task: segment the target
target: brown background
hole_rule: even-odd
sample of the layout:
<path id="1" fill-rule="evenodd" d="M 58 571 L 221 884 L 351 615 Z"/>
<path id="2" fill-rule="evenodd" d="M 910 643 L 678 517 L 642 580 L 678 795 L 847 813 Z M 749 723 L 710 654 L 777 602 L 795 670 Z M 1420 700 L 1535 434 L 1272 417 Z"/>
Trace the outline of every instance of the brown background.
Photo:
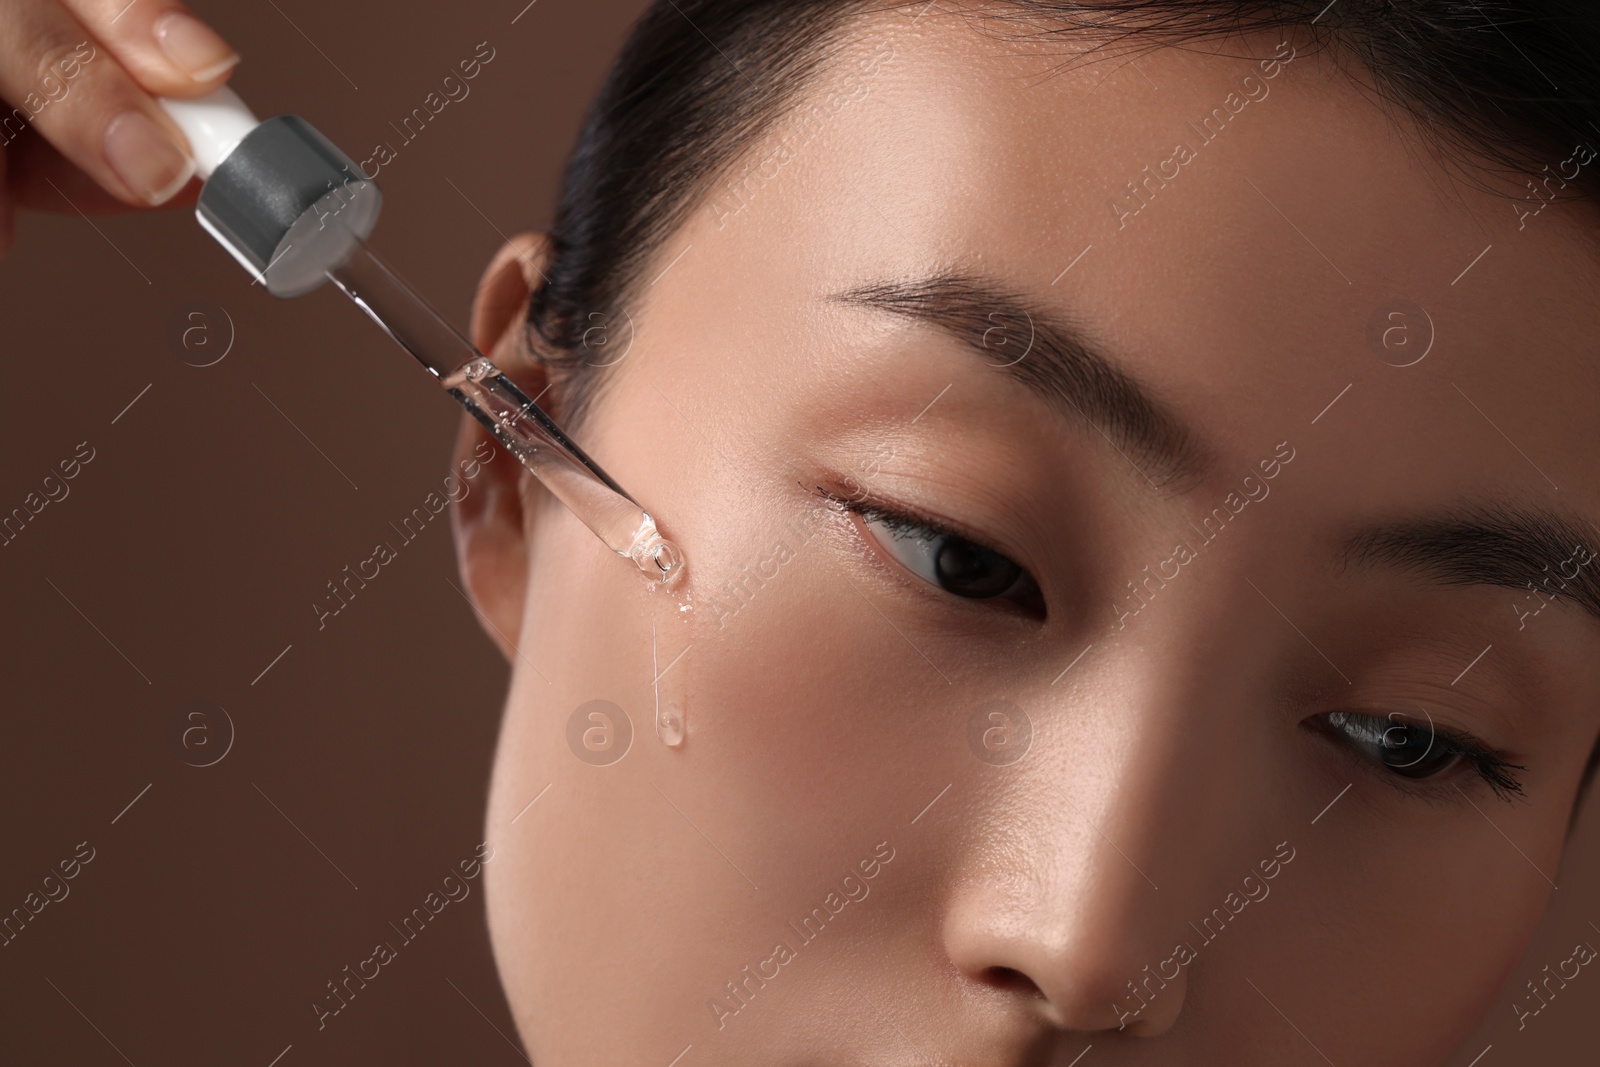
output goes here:
<path id="1" fill-rule="evenodd" d="M 0 265 L 0 336 L 11 387 L 0 391 L 0 514 L 12 509 L 85 440 L 96 456 L 1 554 L 0 913 L 9 913 L 83 840 L 96 857 L 0 956 L 0 1063 L 271 1064 L 391 1063 L 522 1063 L 492 965 L 477 882 L 319 1033 L 311 1005 L 346 964 L 353 966 L 477 844 L 505 670 L 457 591 L 447 524 L 439 518 L 320 632 L 310 604 L 441 483 L 457 411 L 336 292 L 281 303 L 264 294 L 183 212 L 86 220 L 73 213 L 22 220 L 17 248 Z M 602 70 L 644 0 L 542 0 L 517 16 L 523 0 L 351 5 L 278 0 L 276 4 L 201 5 L 201 10 L 246 56 L 232 83 L 261 114 L 301 113 L 359 160 L 380 140 L 399 150 L 378 176 L 388 204 L 373 244 L 449 317 L 464 325 L 478 273 L 504 235 L 547 222 L 559 169 Z M 1600 976 L 1587 970 L 1519 1035 L 1506 997 L 1460 1062 L 1494 1042 L 1481 1064 L 1592 1064 Z M 1555 905 L 1515 981 L 1566 958 L 1577 939 L 1599 944 L 1600 824 L 1590 811 L 1579 825 Z M 451 103 L 408 145 L 391 128 L 484 40 L 497 52 L 462 101 Z M 186 765 L 175 739 L 192 700 L 224 706 L 237 732 L 228 756 L 206 769 Z M 201 300 L 224 308 L 235 338 L 227 357 L 210 368 L 185 365 L 169 338 Z M 1430 916 L 1393 914 L 1370 900 L 1372 923 L 1427 923 Z M 219 346 L 230 328 L 212 311 L 206 333 Z M 1524 863 L 1509 844 L 1497 862 Z"/>
<path id="2" fill-rule="evenodd" d="M 320 1033 L 311 1004 L 345 965 L 356 966 L 480 841 L 487 777 L 507 671 L 457 591 L 448 523 L 441 516 L 319 633 L 311 605 L 345 566 L 360 562 L 446 475 L 459 409 L 332 288 L 289 302 L 269 297 L 183 212 L 85 220 L 64 205 L 65 215 L 23 218 L 16 247 L 0 265 L 0 342 L 13 387 L 0 390 L 0 509 L 8 513 L 86 439 L 96 456 L 1 554 L 0 912 L 10 913 L 81 840 L 97 850 L 62 902 L 48 905 L 0 955 L 0 1063 L 266 1065 L 292 1044 L 279 1065 L 523 1063 L 492 965 L 479 891 L 449 907 Z M 231 83 L 259 114 L 300 113 L 359 161 L 385 140 L 398 154 L 378 175 L 387 203 L 372 245 L 453 321 L 465 327 L 474 285 L 502 235 L 545 225 L 582 111 L 643 0 L 539 0 L 512 25 L 526 1 L 222 4 L 196 6 L 245 56 Z M 173 740 L 183 705 L 199 699 L 224 706 L 237 728 L 232 751 L 208 769 L 185 765 Z M 197 300 L 223 307 L 236 337 L 222 362 L 202 369 L 180 362 L 167 336 Z M 496 56 L 408 145 L 392 128 L 485 40 Z M 220 345 L 228 328 L 213 314 L 207 326 Z M 114 825 L 110 822 L 148 783 L 152 788 Z"/>

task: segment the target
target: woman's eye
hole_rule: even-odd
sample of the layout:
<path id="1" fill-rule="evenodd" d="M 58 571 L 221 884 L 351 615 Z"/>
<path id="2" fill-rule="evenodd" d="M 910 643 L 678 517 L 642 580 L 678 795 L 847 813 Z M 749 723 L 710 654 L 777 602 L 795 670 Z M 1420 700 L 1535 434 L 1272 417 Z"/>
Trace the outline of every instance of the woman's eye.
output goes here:
<path id="1" fill-rule="evenodd" d="M 1429 716 L 1424 724 L 1403 720 L 1394 715 L 1383 717 L 1361 713 L 1334 712 L 1319 717 L 1321 729 L 1395 775 L 1416 781 L 1439 779 L 1462 764 L 1473 770 L 1502 800 L 1525 795 L 1516 772 L 1527 769 L 1469 735 L 1439 729 Z"/>
<path id="2" fill-rule="evenodd" d="M 916 576 L 953 595 L 975 600 L 1008 599 L 1034 614 L 1044 615 L 1043 596 L 1033 578 L 1025 569 L 1002 554 L 953 533 L 940 531 L 907 518 L 876 510 L 857 509 L 860 522 L 884 552 Z"/>
<path id="3" fill-rule="evenodd" d="M 1376 763 L 1397 774 L 1410 779 L 1421 780 L 1437 777 L 1454 768 L 1464 755 L 1459 746 L 1439 734 L 1430 724 L 1420 725 L 1392 718 L 1334 711 L 1324 717 L 1328 727 L 1337 737 Z"/>

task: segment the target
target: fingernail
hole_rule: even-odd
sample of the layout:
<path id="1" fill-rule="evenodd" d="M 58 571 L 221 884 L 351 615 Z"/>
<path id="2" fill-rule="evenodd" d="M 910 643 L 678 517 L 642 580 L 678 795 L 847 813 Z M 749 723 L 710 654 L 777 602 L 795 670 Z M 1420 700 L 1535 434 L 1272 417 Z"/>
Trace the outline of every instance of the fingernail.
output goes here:
<path id="1" fill-rule="evenodd" d="M 161 18 L 154 27 L 154 34 L 160 47 L 170 61 L 196 81 L 208 81 L 240 62 L 240 56 L 212 29 L 195 17 L 185 12 L 174 11 Z"/>
<path id="2" fill-rule="evenodd" d="M 105 156 L 112 169 L 135 193 L 152 205 L 160 205 L 177 193 L 195 173 L 195 165 L 188 153 L 177 146 L 165 131 L 140 111 L 129 111 L 117 116 L 107 127 L 104 143 Z"/>

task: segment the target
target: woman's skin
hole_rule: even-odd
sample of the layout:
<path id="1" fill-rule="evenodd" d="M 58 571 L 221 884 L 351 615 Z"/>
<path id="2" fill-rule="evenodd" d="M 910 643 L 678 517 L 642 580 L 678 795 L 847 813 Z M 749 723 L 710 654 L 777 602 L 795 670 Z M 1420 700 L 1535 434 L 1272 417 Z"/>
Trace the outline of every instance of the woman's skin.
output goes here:
<path id="1" fill-rule="evenodd" d="M 1496 998 L 1546 904 L 1598 720 L 1597 622 L 1577 600 L 1484 584 L 1446 583 L 1397 537 L 1388 561 L 1346 561 L 1347 540 L 1369 527 L 1548 512 L 1597 545 L 1597 279 L 1592 208 L 1558 201 L 1520 223 L 1515 197 L 1465 183 L 1305 44 L 1253 39 L 1222 58 L 1170 49 L 1070 67 L 987 34 L 942 8 L 866 19 L 804 102 L 845 101 L 733 200 L 725 186 L 664 243 L 633 307 L 594 341 L 607 381 L 576 435 L 687 552 L 690 623 L 513 463 L 489 463 L 456 515 L 461 565 L 485 626 L 513 667 L 487 818 L 490 926 L 508 998 L 534 1064 L 986 1065 L 1084 1064 L 1430 1064 L 1448 1060 Z M 930 516 L 1027 568 L 1046 608 L 951 596 L 894 562 L 868 527 L 817 494 Z M 1418 783 L 1315 727 L 1340 710 L 1473 735 L 1512 763 L 1526 798 L 1501 799 L 1469 762 Z M 1048 400 L 1015 376 L 1046 373 L 1050 318 L 1075 324 L 1171 421 L 1120 422 L 1092 397 Z M 541 240 L 516 239 L 488 268 L 475 310 L 475 337 L 537 393 L 547 383 L 517 352 Z M 975 348 L 936 326 L 834 294 L 957 274 L 975 278 L 955 310 Z M 625 709 L 634 737 L 620 761 L 595 767 L 568 746 L 569 719 L 597 698 Z M 659 682 L 687 699 L 687 742 L 669 749 L 652 728 L 653 672 L 689 646 Z M 1181 140 L 1194 152 L 1138 212 L 1124 182 L 1163 165 Z M 1530 558 L 1592 581 L 1559 536 Z M 987 720 L 994 700 L 1026 711 L 1032 742 L 1015 761 L 1021 720 Z M 1215 106 L 1228 118 L 1208 144 L 1192 129 Z M 1396 298 L 1419 304 L 1426 321 L 1381 313 Z M 811 941 L 795 930 L 814 908 L 828 921 Z M 1032 323 L 1005 309 L 1002 293 L 1031 305 Z M 483 438 L 466 422 L 461 458 Z"/>

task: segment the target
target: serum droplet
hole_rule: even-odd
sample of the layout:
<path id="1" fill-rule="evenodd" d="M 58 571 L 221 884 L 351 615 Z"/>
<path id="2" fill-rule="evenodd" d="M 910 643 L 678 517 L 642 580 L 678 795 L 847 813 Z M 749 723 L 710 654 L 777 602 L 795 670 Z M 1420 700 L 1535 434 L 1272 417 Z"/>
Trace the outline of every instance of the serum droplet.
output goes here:
<path id="1" fill-rule="evenodd" d="M 684 740 L 684 726 L 680 713 L 670 707 L 664 707 L 660 710 L 657 720 L 657 735 L 669 747 L 675 748 L 681 746 Z"/>
<path id="2" fill-rule="evenodd" d="M 683 661 L 689 650 L 688 644 L 663 662 L 665 649 L 661 647 L 656 626 L 652 623 L 652 662 L 655 705 L 654 719 L 656 736 L 669 748 L 682 747 L 686 736 L 686 701 L 688 672 Z"/>

